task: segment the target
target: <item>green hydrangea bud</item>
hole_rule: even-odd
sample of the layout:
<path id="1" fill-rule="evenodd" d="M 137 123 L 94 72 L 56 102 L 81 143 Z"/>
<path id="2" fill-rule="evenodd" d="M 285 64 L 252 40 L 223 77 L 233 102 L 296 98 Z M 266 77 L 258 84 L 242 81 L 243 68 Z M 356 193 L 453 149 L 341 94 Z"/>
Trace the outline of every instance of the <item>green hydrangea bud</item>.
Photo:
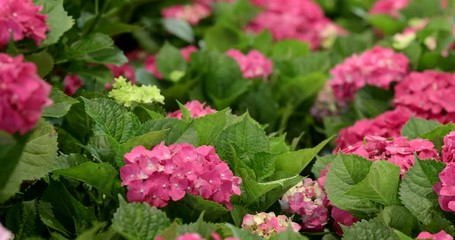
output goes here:
<path id="1" fill-rule="evenodd" d="M 113 89 L 109 93 L 109 97 L 114 98 L 118 103 L 122 104 L 126 107 L 130 107 L 134 108 L 138 104 L 142 103 L 146 104 L 156 102 L 163 104 L 164 102 L 164 97 L 160 94 L 160 89 L 155 86 L 140 86 L 133 85 L 122 76 L 115 79 L 115 83 L 113 85 Z"/>

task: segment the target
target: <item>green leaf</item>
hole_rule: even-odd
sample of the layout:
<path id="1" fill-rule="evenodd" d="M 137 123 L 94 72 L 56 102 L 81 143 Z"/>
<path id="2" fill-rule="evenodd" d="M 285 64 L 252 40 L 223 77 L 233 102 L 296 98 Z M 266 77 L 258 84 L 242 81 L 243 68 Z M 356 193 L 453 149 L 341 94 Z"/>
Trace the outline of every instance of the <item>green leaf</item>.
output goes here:
<path id="1" fill-rule="evenodd" d="M 218 2 L 214 7 L 214 14 L 216 19 L 216 23 L 221 26 L 229 26 L 238 29 L 242 28 L 252 20 L 260 10 L 258 7 L 253 5 L 250 1 L 246 0 L 239 0 L 232 3 L 230 2 Z"/>
<path id="2" fill-rule="evenodd" d="M 343 240 L 381 240 L 385 239 L 392 240 L 399 240 L 398 236 L 395 233 L 393 229 L 383 224 L 377 220 L 372 220 L 368 221 L 362 220 L 354 224 L 351 227 L 342 229 L 344 233 L 343 236 Z"/>
<path id="3" fill-rule="evenodd" d="M 76 238 L 76 240 L 94 240 L 111 239 L 109 238 L 104 238 L 99 235 L 98 236 L 98 232 L 102 230 L 107 224 L 107 222 L 99 222 L 101 223 L 96 223 L 93 227 L 85 231 Z"/>
<path id="4" fill-rule="evenodd" d="M 297 106 L 304 101 L 317 94 L 321 90 L 324 85 L 327 78 L 325 74 L 319 72 L 316 72 L 305 75 L 301 75 L 291 79 L 286 80 L 281 86 L 279 90 L 279 95 L 283 102 L 292 103 L 293 106 Z"/>
<path id="5" fill-rule="evenodd" d="M 225 223 L 232 232 L 233 237 L 237 238 L 238 239 L 258 240 L 260 240 L 264 239 L 258 236 L 248 231 L 237 227 L 228 223 Z"/>
<path id="6" fill-rule="evenodd" d="M 362 52 L 367 49 L 373 46 L 373 42 L 374 36 L 371 32 L 367 31 L 367 32 L 360 34 L 350 34 L 346 36 L 338 36 L 336 39 L 334 44 L 332 48 L 333 52 L 337 54 L 343 58 L 350 56 L 353 54 Z"/>
<path id="7" fill-rule="evenodd" d="M 366 86 L 356 92 L 354 102 L 354 106 L 358 114 L 363 118 L 373 118 L 382 113 L 390 109 L 391 109 L 391 101 L 393 98 L 393 94 L 391 91 L 371 86 Z"/>
<path id="8" fill-rule="evenodd" d="M 193 121 L 196 132 L 199 138 L 199 145 L 213 145 L 216 139 L 226 126 L 227 120 L 226 113 L 227 115 L 227 109 L 211 114 L 206 115 L 202 117 L 194 119 Z"/>
<path id="9" fill-rule="evenodd" d="M 268 239 L 273 240 L 287 240 L 291 239 L 300 240 L 305 240 L 309 239 L 303 236 L 298 232 L 294 232 L 294 231 L 290 225 L 289 225 L 285 231 L 282 231 L 273 235 Z"/>
<path id="10" fill-rule="evenodd" d="M 38 72 L 39 76 L 43 78 L 52 71 L 52 70 L 54 66 L 54 60 L 50 54 L 46 51 L 42 51 L 37 53 L 26 55 L 26 60 L 32 62 L 36 65 Z"/>
<path id="11" fill-rule="evenodd" d="M 156 64 L 158 69 L 163 76 L 167 79 L 172 79 L 171 76 L 177 72 L 181 72 L 181 73 L 185 74 L 187 64 L 185 60 L 179 50 L 170 44 L 166 42 L 157 54 L 156 59 Z"/>
<path id="12" fill-rule="evenodd" d="M 392 228 L 400 231 L 408 235 L 413 235 L 414 232 L 418 232 L 419 228 L 419 224 L 417 219 L 403 206 L 386 206 L 381 212 L 378 216 L 378 220 L 379 219 L 388 226 Z"/>
<path id="13" fill-rule="evenodd" d="M 72 153 L 73 154 L 65 155 L 61 155 L 59 156 L 55 166 L 54 165 L 54 170 L 70 168 L 81 164 L 86 162 L 90 161 L 89 159 L 84 156 L 80 154 L 76 154 Z"/>
<path id="14" fill-rule="evenodd" d="M 422 135 L 431 131 L 442 125 L 438 121 L 428 120 L 420 118 L 411 117 L 408 121 L 403 127 L 400 134 L 410 139 L 413 139 L 418 138 Z"/>
<path id="15" fill-rule="evenodd" d="M 144 123 L 139 129 L 138 134 L 146 134 L 153 131 L 167 130 L 165 134 L 165 140 L 166 144 L 173 144 L 183 136 L 190 126 L 190 124 L 181 120 L 174 118 L 162 118 L 160 119 L 150 120 Z"/>
<path id="16" fill-rule="evenodd" d="M 245 164 L 255 172 L 256 179 L 260 181 L 271 176 L 275 171 L 275 165 L 276 159 L 274 155 L 270 153 L 266 152 L 262 152 L 255 154 L 254 158 Z"/>
<path id="17" fill-rule="evenodd" d="M 207 49 L 212 50 L 216 50 L 220 52 L 224 52 L 232 48 L 241 42 L 240 35 L 237 31 L 230 28 L 218 25 L 220 26 L 215 26 L 211 27 L 205 31 L 204 37 L 204 41 Z"/>
<path id="18" fill-rule="evenodd" d="M 128 60 L 124 54 L 122 50 L 121 50 L 116 47 L 112 47 L 114 48 L 110 48 L 104 49 L 89 53 L 83 58 L 79 59 L 90 63 L 103 64 L 113 64 L 119 66 L 124 64 L 128 62 Z"/>
<path id="19" fill-rule="evenodd" d="M 271 53 L 271 57 L 275 59 L 287 60 L 291 60 L 295 58 L 300 56 L 305 55 L 310 52 L 310 48 L 308 44 L 304 42 L 296 40 L 282 40 L 278 42 L 272 47 Z"/>
<path id="20" fill-rule="evenodd" d="M 40 12 L 48 16 L 46 22 L 50 29 L 47 35 L 46 40 L 43 41 L 42 46 L 46 46 L 57 43 L 62 35 L 67 31 L 73 26 L 75 22 L 73 18 L 69 16 L 63 7 L 64 0 L 34 0 L 34 3 L 38 5 L 42 5 L 44 9 Z"/>
<path id="21" fill-rule="evenodd" d="M 193 30 L 191 26 L 188 22 L 181 20 L 168 18 L 170 19 L 163 19 L 162 22 L 164 28 L 167 32 L 171 33 L 185 41 L 189 43 L 195 42 L 194 41 L 194 35 Z"/>
<path id="22" fill-rule="evenodd" d="M 422 18 L 431 17 L 437 15 L 441 13 L 441 8 L 439 2 L 435 2 L 431 0 L 420 0 L 418 1 L 412 1 L 402 10 L 401 11 L 404 16 L 409 19 L 414 18 Z"/>
<path id="23" fill-rule="evenodd" d="M 332 163 L 335 159 L 337 156 L 338 155 L 334 155 L 330 154 L 331 155 L 326 155 L 321 157 L 317 156 L 316 155 L 316 160 L 313 166 L 312 165 L 312 170 L 311 170 L 315 177 L 315 178 L 319 178 L 320 176 L 321 171 L 325 169 L 327 165 Z"/>
<path id="24" fill-rule="evenodd" d="M 378 206 L 374 202 L 353 196 L 347 195 L 346 193 L 365 178 L 369 173 L 372 162 L 357 155 L 343 155 L 339 154 L 333 162 L 332 162 L 325 179 L 325 187 L 328 198 L 333 205 L 341 209 L 349 211 L 358 218 L 369 218 L 375 216 L 378 211 Z"/>
<path id="25" fill-rule="evenodd" d="M 53 211 L 53 207 L 50 202 L 40 201 L 38 205 L 38 211 L 40 219 L 46 226 L 68 236 L 70 233 L 66 228 L 57 218 Z M 64 217 L 62 217 L 62 219 L 67 219 Z"/>
<path id="26" fill-rule="evenodd" d="M 440 150 L 444 143 L 443 140 L 444 136 L 455 130 L 455 124 L 451 123 L 448 123 L 448 124 L 437 127 L 430 131 L 426 133 L 420 135 L 419 138 L 426 139 L 432 142 L 435 146 L 435 148 Z"/>
<path id="27" fill-rule="evenodd" d="M 88 100 L 90 99 L 83 98 L 85 105 L 86 112 L 94 121 L 98 125 L 100 130 L 106 134 L 112 137 L 121 144 L 129 140 L 135 136 L 140 124 L 139 121 L 135 115 L 129 112 L 122 106 L 118 105 L 115 101 L 103 98 Z"/>
<path id="28" fill-rule="evenodd" d="M 186 233 L 197 233 L 202 237 L 205 239 L 209 239 L 211 234 L 217 230 L 218 226 L 212 223 L 208 223 L 203 221 L 204 215 L 204 213 L 202 213 L 197 220 L 198 221 L 188 224 L 179 225 L 176 221 L 173 222 L 170 227 L 160 233 L 159 237 L 160 236 L 164 239 L 175 239 L 181 235 L 185 234 Z"/>
<path id="29" fill-rule="evenodd" d="M 186 194 L 182 199 L 176 202 L 170 202 L 168 206 L 164 209 L 170 218 L 182 218 L 188 221 L 191 221 L 196 219 L 200 216 L 201 212 L 204 212 L 204 217 L 207 221 L 214 222 L 218 222 L 222 219 L 229 215 L 229 211 L 223 206 L 213 201 L 203 199 L 202 197 L 189 194 Z"/>
<path id="30" fill-rule="evenodd" d="M 142 135 L 133 138 L 122 144 L 121 143 L 121 147 L 124 152 L 128 152 L 132 150 L 134 147 L 142 145 L 143 146 L 147 149 L 150 149 L 151 147 L 156 145 L 163 141 L 166 134 L 166 130 L 163 130 L 159 131 L 152 131 Z"/>
<path id="31" fill-rule="evenodd" d="M 56 170 L 52 173 L 59 175 L 77 180 L 88 184 L 98 189 L 102 192 L 108 196 L 112 196 L 113 190 L 115 188 L 120 188 L 120 183 L 118 179 L 118 171 L 111 165 L 107 163 L 102 163 L 86 162 L 79 165 L 65 169 Z"/>
<path id="32" fill-rule="evenodd" d="M 115 36 L 120 34 L 125 33 L 137 32 L 142 30 L 142 26 L 139 26 L 118 21 L 117 19 L 110 17 L 102 17 L 98 19 L 98 24 L 97 22 L 96 26 L 93 31 L 105 34 L 109 36 Z M 85 26 L 89 27 L 89 22 L 92 22 L 88 20 L 84 26 L 83 31 L 87 31 L 86 30 Z M 96 18 L 96 15 L 93 19 L 93 22 Z"/>
<path id="33" fill-rule="evenodd" d="M 62 92 L 54 88 L 53 87 L 50 97 L 52 99 L 53 103 L 52 105 L 44 108 L 43 111 L 42 116 L 46 117 L 59 118 L 60 118 L 66 115 L 70 109 L 72 105 L 77 103 L 80 102 L 73 98 L 66 95 Z"/>
<path id="34" fill-rule="evenodd" d="M 0 183 L 0 203 L 5 201 L 19 191 L 21 183 L 26 180 L 35 180 L 43 177 L 50 172 L 52 168 L 55 164 L 57 159 L 57 134 L 51 125 L 42 121 L 38 123 L 38 124 L 28 140 L 15 168 L 4 174 Z"/>
<path id="35" fill-rule="evenodd" d="M 399 239 L 400 240 L 412 240 L 414 239 L 401 232 L 395 229 L 394 230 L 395 233 Z"/>
<path id="36" fill-rule="evenodd" d="M 85 36 L 71 45 L 67 51 L 67 57 L 78 59 L 82 59 L 86 58 L 88 54 L 99 51 L 105 49 L 113 49 L 114 41 L 108 36 L 104 34 L 98 33 L 92 33 L 91 35 Z"/>
<path id="37" fill-rule="evenodd" d="M 397 166 L 389 162 L 380 160 L 373 163 L 367 176 L 360 182 L 347 191 L 346 194 L 352 196 L 358 197 L 360 199 L 365 200 L 369 200 L 380 203 L 386 206 L 390 206 L 392 205 L 399 204 L 398 194 L 398 190 L 400 179 L 400 168 Z"/>
<path id="38" fill-rule="evenodd" d="M 114 214 L 112 221 L 112 228 L 128 240 L 143 240 L 148 239 L 153 240 L 159 232 L 170 226 L 170 221 L 164 212 L 144 203 L 126 203 L 123 199 L 119 198 L 120 206 Z"/>
<path id="39" fill-rule="evenodd" d="M 322 149 L 328 143 L 332 140 L 334 136 L 332 136 L 317 145 L 313 148 L 302 149 L 297 151 L 290 152 L 278 155 L 276 160 L 275 165 L 277 171 L 283 171 L 288 172 L 294 174 L 300 174 L 303 170 L 312 160 Z"/>
<path id="40" fill-rule="evenodd" d="M 6 220 L 5 225 L 10 231 L 14 233 L 14 239 L 24 239 L 28 237 L 39 235 L 39 218 L 38 218 L 36 202 L 34 201 L 26 201 L 18 203 L 9 209 L 6 215 Z"/>
<path id="41" fill-rule="evenodd" d="M 380 30 L 384 34 L 389 36 L 402 31 L 406 25 L 406 23 L 390 16 L 389 15 L 377 14 L 373 14 L 375 15 L 370 15 L 368 16 L 368 20 L 372 26 Z"/>
<path id="42" fill-rule="evenodd" d="M 438 173 L 445 167 L 444 163 L 431 160 L 425 160 L 423 161 L 416 158 L 412 167 L 405 174 L 400 187 L 400 198 L 404 206 L 420 221 L 425 224 L 431 223 L 434 212 L 439 208 L 438 199 L 436 194 L 433 190 L 433 185 L 437 182 L 439 182 Z"/>

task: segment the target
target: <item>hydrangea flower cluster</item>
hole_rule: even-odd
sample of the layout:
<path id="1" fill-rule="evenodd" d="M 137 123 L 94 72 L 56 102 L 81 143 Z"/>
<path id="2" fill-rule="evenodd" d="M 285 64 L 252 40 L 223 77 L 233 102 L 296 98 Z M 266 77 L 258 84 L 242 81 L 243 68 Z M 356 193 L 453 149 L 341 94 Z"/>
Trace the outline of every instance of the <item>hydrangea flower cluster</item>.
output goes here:
<path id="1" fill-rule="evenodd" d="M 442 161 L 446 163 L 447 164 L 455 163 L 455 131 L 453 131 L 449 133 L 449 134 L 445 136 L 443 140 L 444 144 L 442 147 Z"/>
<path id="2" fill-rule="evenodd" d="M 205 199 L 217 202 L 224 205 L 231 210 L 230 197 L 233 195 L 240 195 L 240 188 L 241 178 L 234 176 L 227 164 L 220 159 L 212 146 L 201 146 L 196 148 L 188 143 L 173 144 L 168 147 L 162 143 L 147 151 L 143 146 L 137 146 L 124 156 L 125 164 L 120 170 L 120 175 L 123 186 L 128 186 L 127 199 L 131 202 L 146 202 L 151 205 L 160 208 L 166 206 L 170 200 L 177 201 L 183 198 L 187 193 L 200 196 Z"/>
<path id="3" fill-rule="evenodd" d="M 196 100 L 195 100 L 187 102 L 184 106 L 191 112 L 191 117 L 196 118 L 198 118 L 208 114 L 211 114 L 217 112 L 215 109 L 213 109 L 209 106 L 204 107 L 206 103 L 201 103 Z M 172 118 L 174 118 L 183 119 L 182 110 L 178 110 L 167 114 L 167 117 Z"/>
<path id="4" fill-rule="evenodd" d="M 50 105 L 52 102 L 48 97 L 52 87 L 38 76 L 36 66 L 32 63 L 27 63 L 23 62 L 23 56 L 12 57 L 6 54 L 0 53 L 0 130 L 4 130 L 12 134 L 18 132 L 24 134 L 33 128 L 41 116 L 43 107 Z"/>
<path id="5" fill-rule="evenodd" d="M 342 63 L 334 67 L 330 72 L 332 76 L 330 83 L 334 91 L 335 98 L 341 101 L 347 101 L 352 99 L 357 91 L 366 85 L 369 85 L 385 89 L 388 89 L 391 83 L 401 81 L 407 74 L 409 70 L 409 62 L 406 56 L 400 53 L 395 53 L 392 49 L 375 46 L 374 48 L 364 52 L 359 55 L 355 54 L 350 57 L 345 59 Z"/>
<path id="6" fill-rule="evenodd" d="M 260 51 L 254 50 L 250 51 L 248 54 L 244 55 L 241 51 L 235 49 L 231 49 L 226 52 L 226 55 L 232 57 L 239 65 L 242 72 L 244 78 L 250 79 L 259 78 L 265 79 L 272 74 L 273 66 L 272 61 L 264 56 Z"/>
<path id="7" fill-rule="evenodd" d="M 418 235 L 416 239 L 419 240 L 424 239 L 441 240 L 451 240 L 455 239 L 450 235 L 448 234 L 443 230 L 440 231 L 440 232 L 433 234 L 432 234 L 428 232 L 422 232 Z"/>
<path id="8" fill-rule="evenodd" d="M 411 115 L 404 109 L 400 108 L 396 108 L 395 110 L 385 112 L 377 116 L 373 119 L 363 119 L 358 121 L 352 126 L 345 128 L 340 131 L 336 140 L 336 145 L 335 152 L 341 149 L 357 143 L 363 141 L 364 137 L 368 135 L 380 136 L 387 138 L 397 137 L 401 136 L 401 129 L 410 118 Z"/>
<path id="9" fill-rule="evenodd" d="M 124 77 L 120 77 L 115 79 L 115 83 L 113 85 L 113 89 L 109 92 L 109 96 L 115 99 L 118 103 L 122 104 L 126 107 L 132 107 L 134 108 L 137 104 L 142 103 L 146 104 L 156 102 L 164 104 L 164 98 L 161 94 L 159 88 L 155 86 L 140 86 L 134 85 L 130 82 L 128 82 Z"/>
<path id="10" fill-rule="evenodd" d="M 297 232 L 301 229 L 300 225 L 292 221 L 291 219 L 284 215 L 280 215 L 276 216 L 274 212 L 267 213 L 261 212 L 254 215 L 248 214 L 244 216 L 242 224 L 242 228 L 252 232 L 257 235 L 266 239 L 270 238 L 273 235 L 279 232 L 285 231 L 290 224 L 293 230 L 293 231 Z"/>
<path id="11" fill-rule="evenodd" d="M 205 240 L 200 234 L 196 233 L 186 233 L 176 238 L 176 240 Z M 222 238 L 215 232 L 210 235 L 213 240 L 222 240 Z M 240 240 L 234 237 L 229 237 L 224 239 L 225 240 Z M 157 235 L 156 240 L 166 240 L 162 237 Z"/>
<path id="12" fill-rule="evenodd" d="M 340 27 L 331 22 L 324 14 L 323 10 L 315 3 L 311 0 L 283 0 L 279 1 L 273 0 L 252 0 L 251 2 L 256 5 L 265 9 L 254 18 L 245 29 L 248 31 L 258 33 L 266 29 L 270 30 L 275 40 L 288 39 L 297 39 L 308 43 L 312 49 L 319 49 L 324 41 L 325 45 L 338 35 L 344 35 L 345 31 Z"/>
<path id="13" fill-rule="evenodd" d="M 0 223 L 0 240 L 10 240 L 14 239 L 14 235 Z"/>
<path id="14" fill-rule="evenodd" d="M 455 74 L 429 70 L 422 72 L 413 72 L 399 83 L 395 87 L 395 96 L 393 102 L 396 106 L 405 108 L 418 117 L 436 120 L 442 123 L 455 122 L 455 94 L 452 93 L 455 91 Z"/>
<path id="15" fill-rule="evenodd" d="M 211 15 L 211 9 L 207 6 L 203 4 L 195 3 L 194 4 L 182 5 L 174 5 L 170 7 L 164 8 L 162 9 L 161 13 L 164 18 L 176 19 L 185 21 L 192 25 L 197 25 L 201 19 L 205 18 Z"/>
<path id="16" fill-rule="evenodd" d="M 388 15 L 395 18 L 399 18 L 399 11 L 403 9 L 409 4 L 410 0 L 379 0 L 374 3 L 374 4 L 370 10 L 370 14 L 381 14 Z"/>
<path id="17" fill-rule="evenodd" d="M 284 212 L 292 214 L 299 214 L 302 219 L 301 225 L 304 230 L 311 231 L 320 231 L 327 224 L 328 212 L 327 205 L 328 207 L 328 200 L 325 192 L 318 182 L 306 177 L 304 180 L 287 191 L 279 201 L 282 209 Z"/>
<path id="18" fill-rule="evenodd" d="M 4 47 L 9 41 L 12 33 L 14 41 L 22 40 L 27 37 L 35 41 L 37 45 L 40 45 L 42 41 L 46 38 L 46 33 L 49 29 L 46 23 L 47 16 L 40 13 L 42 6 L 37 6 L 33 4 L 32 0 L 23 0 L 19 1 L 13 0 L 2 0 L 0 3 L 0 48 Z"/>
<path id="19" fill-rule="evenodd" d="M 154 55 L 150 55 L 152 56 L 148 56 L 145 60 L 144 66 L 145 70 L 152 74 L 157 78 L 161 80 L 163 77 L 161 73 L 159 71 L 156 65 L 156 56 Z M 198 50 L 195 46 L 191 45 L 188 46 L 180 49 L 180 53 L 181 53 L 183 58 L 188 62 L 190 61 L 190 57 L 192 52 L 197 52 Z"/>
<path id="20" fill-rule="evenodd" d="M 69 74 L 65 76 L 64 81 L 64 93 L 70 96 L 74 95 L 80 87 L 84 84 L 82 80 L 80 79 L 78 75 L 74 74 Z"/>
<path id="21" fill-rule="evenodd" d="M 350 146 L 341 150 L 342 153 L 347 154 L 355 154 L 374 161 L 377 160 L 385 160 L 400 167 L 400 173 L 403 175 L 414 163 L 414 154 L 415 152 L 420 159 L 439 159 L 439 155 L 432 142 L 422 139 L 418 139 L 408 140 L 404 137 L 398 137 L 388 140 L 385 138 L 377 136 L 366 136 L 364 141 Z"/>
<path id="22" fill-rule="evenodd" d="M 455 164 L 449 164 L 439 173 L 439 177 L 440 181 L 433 186 L 433 190 L 435 191 L 438 196 L 438 201 L 440 206 L 442 210 L 449 212 L 455 212 Z"/>

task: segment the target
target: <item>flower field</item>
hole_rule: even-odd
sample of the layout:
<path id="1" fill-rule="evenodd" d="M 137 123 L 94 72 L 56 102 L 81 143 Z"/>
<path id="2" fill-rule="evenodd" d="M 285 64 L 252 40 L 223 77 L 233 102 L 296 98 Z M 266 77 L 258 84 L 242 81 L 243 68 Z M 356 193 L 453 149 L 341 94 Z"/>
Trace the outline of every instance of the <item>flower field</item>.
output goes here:
<path id="1" fill-rule="evenodd" d="M 455 235 L 455 0 L 66 0 L 0 0 L 0 240 L 75 239 L 188 240 L 381 239 L 403 240 L 418 239 L 453 240 Z"/>

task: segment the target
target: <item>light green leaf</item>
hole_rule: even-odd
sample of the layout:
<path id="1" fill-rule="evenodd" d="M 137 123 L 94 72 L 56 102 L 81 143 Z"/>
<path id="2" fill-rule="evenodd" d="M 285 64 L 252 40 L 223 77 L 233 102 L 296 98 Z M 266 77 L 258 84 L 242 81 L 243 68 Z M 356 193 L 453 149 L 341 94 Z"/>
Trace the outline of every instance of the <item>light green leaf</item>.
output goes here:
<path id="1" fill-rule="evenodd" d="M 186 72 L 186 68 L 187 64 L 185 60 L 179 50 L 170 44 L 166 42 L 157 54 L 156 59 L 156 65 L 159 71 L 165 78 L 170 79 L 172 74 L 175 74 L 176 71 L 182 72 L 183 74 Z"/>
<path id="2" fill-rule="evenodd" d="M 451 123 L 448 123 L 448 124 L 437 127 L 430 131 L 426 133 L 420 135 L 419 138 L 426 139 L 434 143 L 436 149 L 440 150 L 444 143 L 443 140 L 446 135 L 455 130 L 455 124 Z"/>
<path id="3" fill-rule="evenodd" d="M 372 220 L 368 221 L 362 220 L 354 224 L 351 227 L 342 229 L 344 233 L 343 236 L 343 240 L 382 240 L 386 239 L 391 240 L 399 240 L 398 236 L 397 236 L 392 228 L 388 227 L 377 220 Z"/>
<path id="4" fill-rule="evenodd" d="M 297 106 L 304 101 L 317 94 L 321 90 L 325 83 L 327 76 L 320 72 L 315 72 L 305 75 L 300 75 L 294 78 L 286 80 L 282 85 L 279 90 L 279 95 L 283 102 L 288 102 L 292 103 L 292 106 Z"/>
<path id="5" fill-rule="evenodd" d="M 98 33 L 92 33 L 91 35 L 85 36 L 72 44 L 67 51 L 67 56 L 71 58 L 78 59 L 82 59 L 87 56 L 87 54 L 95 52 L 100 50 L 107 49 L 113 49 L 114 41 L 108 36 L 104 34 Z"/>
<path id="6" fill-rule="evenodd" d="M 253 234 L 253 233 L 243 229 L 237 227 L 228 223 L 225 223 L 232 232 L 233 237 L 234 237 L 238 239 L 258 240 L 262 240 L 264 238 L 262 238 L 257 235 Z"/>
<path id="7" fill-rule="evenodd" d="M 422 135 L 431 131 L 442 125 L 440 123 L 436 121 L 423 119 L 419 118 L 411 117 L 408 121 L 403 127 L 401 131 L 401 135 L 405 136 L 410 139 L 413 139 L 418 138 Z"/>
<path id="8" fill-rule="evenodd" d="M 213 26 L 206 30 L 204 36 L 204 40 L 205 44 L 209 50 L 216 50 L 220 52 L 224 52 L 232 48 L 241 42 L 241 38 L 239 32 L 228 27 L 223 26 L 219 25 L 220 26 Z"/>
<path id="9" fill-rule="evenodd" d="M 382 14 L 376 14 L 368 16 L 368 20 L 372 26 L 378 29 L 383 33 L 388 36 L 392 35 L 403 30 L 406 25 L 405 21 L 401 21 L 388 15 Z"/>
<path id="10" fill-rule="evenodd" d="M 304 42 L 296 40 L 282 40 L 273 45 L 271 52 L 271 57 L 275 59 L 286 60 L 291 60 L 297 57 L 299 57 L 305 55 L 310 52 L 310 48 L 308 44 Z"/>
<path id="11" fill-rule="evenodd" d="M 380 160 L 373 163 L 367 176 L 360 182 L 347 191 L 346 195 L 354 196 L 360 199 L 365 200 L 369 200 L 380 203 L 386 206 L 389 206 L 399 204 L 398 193 L 398 188 L 400 180 L 400 168 L 397 166 L 389 162 Z"/>
<path id="12" fill-rule="evenodd" d="M 88 53 L 85 57 L 80 59 L 90 63 L 103 64 L 113 64 L 119 66 L 124 64 L 128 62 L 128 60 L 124 54 L 122 50 L 121 50 L 116 47 L 112 47 L 114 48 L 108 48 L 99 50 L 94 52 Z"/>
<path id="13" fill-rule="evenodd" d="M 52 167 L 55 165 L 57 158 L 57 134 L 51 125 L 42 121 L 38 123 L 38 124 L 28 140 L 15 168 L 8 174 L 4 174 L 8 178 L 4 181 L 0 182 L 0 203 L 5 201 L 19 191 L 21 183 L 25 180 L 36 180 L 41 178 L 51 171 Z"/>
<path id="14" fill-rule="evenodd" d="M 170 226 L 170 221 L 164 212 L 144 203 L 126 203 L 123 199 L 119 198 L 120 206 L 114 214 L 112 221 L 112 228 L 128 240 L 146 240 L 148 239 L 153 240 L 159 232 Z"/>
<path id="15" fill-rule="evenodd" d="M 59 118 L 65 116 L 66 114 L 70 109 L 72 105 L 77 103 L 80 102 L 73 98 L 66 95 L 62 92 L 54 88 L 53 87 L 50 97 L 52 99 L 53 103 L 52 105 L 44 108 L 43 111 L 42 116 L 46 117 Z"/>
<path id="16" fill-rule="evenodd" d="M 168 18 L 170 19 L 163 19 L 162 22 L 164 29 L 170 33 L 171 33 L 185 41 L 189 43 L 195 42 L 194 41 L 194 35 L 193 30 L 191 26 L 188 22 L 181 20 Z"/>
<path id="17" fill-rule="evenodd" d="M 43 10 L 40 12 L 48 16 L 46 22 L 50 29 L 50 31 L 48 32 L 46 40 L 42 44 L 42 46 L 46 46 L 57 43 L 61 36 L 67 31 L 75 24 L 74 19 L 67 14 L 63 7 L 63 0 L 34 0 L 35 4 L 43 6 Z"/>
<path id="18" fill-rule="evenodd" d="M 379 219 L 388 226 L 394 229 L 396 229 L 408 235 L 413 235 L 414 232 L 418 232 L 419 228 L 419 224 L 417 219 L 403 206 L 386 206 L 381 212 L 378 216 L 378 220 Z"/>
<path id="19" fill-rule="evenodd" d="M 199 118 L 193 119 L 194 127 L 199 138 L 199 145 L 214 145 L 215 141 L 218 136 L 225 128 L 227 123 L 227 119 L 226 115 L 227 113 L 227 109 L 220 111 L 213 114 L 209 114 Z"/>
<path id="20" fill-rule="evenodd" d="M 308 238 L 303 236 L 298 232 L 294 232 L 294 231 L 290 225 L 289 225 L 287 229 L 284 231 L 282 231 L 273 235 L 268 239 L 273 240 L 287 240 L 291 239 L 296 240 L 307 240 Z"/>
<path id="21" fill-rule="evenodd" d="M 321 150 L 328 143 L 332 140 L 334 136 L 332 136 L 317 145 L 313 148 L 302 149 L 297 151 L 294 151 L 278 155 L 275 164 L 277 171 L 283 171 L 288 172 L 294 174 L 300 174 L 303 170 Z"/>
<path id="22" fill-rule="evenodd" d="M 108 196 L 112 196 L 113 190 L 115 188 L 120 188 L 120 183 L 118 179 L 118 172 L 113 166 L 108 163 L 102 163 L 86 162 L 79 165 L 65 169 L 56 170 L 52 173 L 59 175 L 77 180 L 88 184 L 98 189 L 102 192 Z"/>

